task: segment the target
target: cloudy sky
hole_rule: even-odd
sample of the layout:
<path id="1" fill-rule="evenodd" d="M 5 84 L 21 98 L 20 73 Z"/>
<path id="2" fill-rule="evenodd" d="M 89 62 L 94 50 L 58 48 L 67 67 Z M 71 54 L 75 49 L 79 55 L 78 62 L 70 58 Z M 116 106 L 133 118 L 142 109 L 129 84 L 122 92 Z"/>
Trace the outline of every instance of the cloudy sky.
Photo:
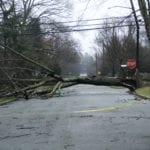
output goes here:
<path id="1" fill-rule="evenodd" d="M 86 24 L 80 20 L 92 19 L 103 18 L 112 17 L 125 16 L 130 14 L 131 13 L 131 9 L 125 8 L 121 8 L 117 6 L 130 7 L 130 1 L 128 0 L 72 0 L 74 5 L 73 7 L 72 14 L 73 14 L 71 19 L 79 21 L 79 22 L 75 23 L 78 25 Z M 97 31 L 86 31 L 84 32 L 74 32 L 73 35 L 74 38 L 80 41 L 82 49 L 83 52 L 87 52 L 93 54 L 94 50 L 92 48 L 94 43 L 93 42 L 96 32 Z M 137 6 L 137 0 L 134 0 L 135 5 Z M 93 22 L 91 23 L 100 23 L 97 21 Z M 86 22 L 87 24 L 89 23 L 87 22 Z"/>

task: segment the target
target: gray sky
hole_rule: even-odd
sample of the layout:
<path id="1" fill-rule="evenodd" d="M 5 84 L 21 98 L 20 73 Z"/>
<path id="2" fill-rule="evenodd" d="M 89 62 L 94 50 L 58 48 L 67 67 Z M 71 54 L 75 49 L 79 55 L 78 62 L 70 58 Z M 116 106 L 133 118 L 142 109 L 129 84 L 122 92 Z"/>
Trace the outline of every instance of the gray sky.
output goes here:
<path id="1" fill-rule="evenodd" d="M 78 20 L 89 19 L 104 18 L 109 17 L 124 16 L 128 15 L 131 13 L 131 9 L 120 8 L 118 7 L 113 8 L 114 6 L 118 6 L 131 7 L 130 5 L 130 1 L 128 0 L 90 0 L 72 0 L 74 5 L 72 18 L 70 19 L 74 20 Z M 73 37 L 78 40 L 80 41 L 82 48 L 82 52 L 87 52 L 93 54 L 94 52 L 92 48 L 94 43 L 94 39 L 96 32 L 97 31 L 88 31 L 84 32 L 77 32 L 73 33 Z M 134 0 L 135 6 L 137 6 L 137 0 Z M 83 24 L 81 23 L 80 22 L 76 24 Z M 99 23 L 97 22 L 91 22 L 94 23 Z"/>

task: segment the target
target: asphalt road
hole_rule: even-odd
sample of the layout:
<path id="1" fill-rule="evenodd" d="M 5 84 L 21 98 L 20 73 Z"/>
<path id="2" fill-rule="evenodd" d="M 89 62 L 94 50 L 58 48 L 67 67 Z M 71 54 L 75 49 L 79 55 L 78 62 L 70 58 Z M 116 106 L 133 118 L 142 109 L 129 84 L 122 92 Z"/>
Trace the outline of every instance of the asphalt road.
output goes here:
<path id="1" fill-rule="evenodd" d="M 142 100 L 128 93 L 128 89 L 114 89 L 110 87 L 89 85 L 77 85 L 61 90 L 61 97 L 56 97 L 46 100 L 34 99 L 27 101 L 23 100 L 17 101 L 7 105 L 0 106 L 0 150 L 150 150 L 150 102 L 147 100 Z"/>

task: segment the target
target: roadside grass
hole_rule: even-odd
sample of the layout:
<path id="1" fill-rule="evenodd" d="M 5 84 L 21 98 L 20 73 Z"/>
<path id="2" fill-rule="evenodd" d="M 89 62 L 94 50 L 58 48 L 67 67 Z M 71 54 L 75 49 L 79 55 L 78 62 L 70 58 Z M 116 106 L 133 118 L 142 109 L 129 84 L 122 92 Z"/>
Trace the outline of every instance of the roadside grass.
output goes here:
<path id="1" fill-rule="evenodd" d="M 16 98 L 14 97 L 2 97 L 4 98 L 0 98 L 0 105 L 3 105 L 16 100 Z"/>
<path id="2" fill-rule="evenodd" d="M 148 98 L 150 98 L 150 86 L 146 87 L 144 87 L 140 88 L 135 91 L 138 95 L 144 96 Z"/>

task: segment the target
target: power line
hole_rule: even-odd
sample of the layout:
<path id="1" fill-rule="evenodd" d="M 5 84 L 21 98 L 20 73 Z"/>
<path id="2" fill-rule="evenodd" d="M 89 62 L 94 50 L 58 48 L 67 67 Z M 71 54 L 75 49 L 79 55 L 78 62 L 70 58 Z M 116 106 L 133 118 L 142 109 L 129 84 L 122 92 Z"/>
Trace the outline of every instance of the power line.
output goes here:
<path id="1" fill-rule="evenodd" d="M 58 26 L 57 25 L 58 29 L 63 28 L 70 28 L 75 27 L 73 28 L 77 27 L 81 27 L 94 26 L 105 26 L 106 24 L 104 23 L 96 23 L 98 24 L 94 23 L 96 24 L 88 24 L 82 25 L 84 24 L 79 25 L 75 25 L 71 26 L 72 25 L 68 26 Z M 114 23 L 116 22 L 111 22 L 107 23 L 108 26 L 109 25 L 115 24 L 119 25 L 125 21 L 121 22 L 117 23 L 118 22 Z M 133 23 L 135 23 L 135 21 L 130 22 Z M 129 23 L 127 22 L 125 22 L 125 23 Z M 143 22 L 145 21 L 140 21 Z"/>
<path id="2" fill-rule="evenodd" d="M 82 22 L 89 22 L 94 21 L 103 20 L 116 19 L 122 19 L 127 17 L 129 16 L 119 16 L 115 17 L 109 17 L 99 18 L 89 19 L 85 19 L 79 20 Z M 41 24 L 50 24 L 61 23 L 59 24 L 63 23 L 61 24 L 70 23 L 78 23 L 78 20 L 72 20 L 68 21 L 56 22 L 44 23 L 46 22 L 41 22 Z"/>
<path id="3" fill-rule="evenodd" d="M 83 22 L 89 22 L 96 21 L 107 20 L 111 20 L 109 19 L 114 20 L 112 19 L 116 20 L 117 19 L 119 21 L 118 19 L 124 19 L 124 20 L 120 22 L 122 22 L 128 18 L 131 17 L 132 14 L 131 14 L 127 16 L 116 17 L 112 17 L 100 18 L 91 19 L 81 20 Z M 44 22 L 41 22 L 40 25 L 55 25 L 61 23 L 59 24 L 72 23 L 76 23 L 79 21 L 75 20 L 77 21 L 72 21 L 58 22 L 52 22 L 48 23 Z M 64 27 L 70 27 L 85 26 L 99 25 L 98 24 L 100 25 L 103 25 L 104 23 L 99 24 L 101 23 L 99 23 L 95 24 L 97 23 L 92 23 L 94 24 L 91 24 L 87 25 L 89 24 L 83 25 L 84 24 L 80 25 L 74 25 L 70 26 L 72 25 L 66 25 L 68 26 L 64 25 Z M 6 28 L 11 28 L 12 30 L 12 27 L 21 28 L 25 26 L 26 25 L 20 25 L 22 26 L 14 25 L 14 27 L 12 23 L 12 26 L 8 27 L 6 27 L 6 24 L 5 27 L 3 26 L 5 25 L 0 24 L 0 28 L 1 27 Z M 111 23 L 109 22 L 106 24 L 112 24 L 112 21 Z M 59 28 L 64 28 L 60 26 L 59 26 Z M 32 26 L 34 26 L 33 24 Z M 31 27 L 30 29 L 32 29 Z"/>
<path id="4" fill-rule="evenodd" d="M 57 23 L 62 23 L 77 22 L 77 21 L 61 22 L 46 23 L 42 23 L 40 24 L 44 26 L 40 29 L 48 30 L 51 29 L 50 31 L 42 32 L 37 33 L 37 31 L 35 34 L 33 33 L 19 33 L 21 34 L 14 33 L 14 34 L 19 36 L 30 35 L 34 35 L 47 34 L 59 33 L 74 32 L 86 31 L 93 30 L 97 30 L 106 29 L 106 28 L 108 29 L 120 27 L 124 27 L 129 26 L 129 24 L 119 25 L 123 23 L 123 22 L 126 23 L 128 22 L 124 22 L 127 18 L 131 17 L 132 14 L 131 14 L 127 16 L 115 17 L 111 17 L 103 18 L 93 19 L 81 20 L 86 22 L 89 21 L 94 21 L 107 20 L 112 19 L 116 20 L 116 19 L 120 22 L 117 24 L 117 21 L 116 24 L 118 25 L 113 26 L 105 27 L 104 26 L 108 25 L 112 25 L 113 23 L 114 22 L 109 22 L 109 20 L 106 24 L 105 22 L 103 23 L 96 23 L 88 24 L 76 25 L 60 26 L 58 25 L 56 26 Z M 34 28 L 32 25 L 29 30 L 29 32 L 36 30 L 38 28 Z M 1 28 L 4 29 L 12 29 L 12 27 L 5 26 L 5 27 Z M 44 27 L 47 25 L 53 25 L 56 27 L 50 27 L 52 28 Z M 85 27 L 89 27 L 92 26 L 94 27 L 88 28 L 84 28 Z M 120 19 L 124 19 L 120 21 L 119 21 Z M 19 28 L 22 28 L 18 26 L 16 26 Z M 101 27 L 96 27 L 98 26 L 103 26 Z M 0 25 L 0 26 L 4 26 L 2 25 Z M 24 31 L 27 32 L 27 30 Z M 71 28 L 73 29 L 68 29 Z M 134 26 L 133 24 L 132 26 Z M 82 28 L 80 28 L 81 26 Z"/>
<path id="5" fill-rule="evenodd" d="M 78 32 L 89 31 L 96 30 L 111 29 L 116 28 L 120 28 L 132 26 L 137 26 L 134 24 L 130 24 L 132 25 L 126 24 L 128 25 L 119 25 L 104 27 L 98 27 L 92 28 L 78 29 L 65 30 L 57 31 L 51 31 L 53 30 L 49 31 L 38 33 L 38 35 L 45 35 L 57 33 L 65 33 Z M 31 33 L 21 33 L 23 34 L 18 34 L 18 36 L 23 36 L 34 35 Z M 144 26 L 144 24 L 140 24 L 140 26 Z"/>
<path id="6" fill-rule="evenodd" d="M 133 25 L 122 25 L 118 26 L 120 25 L 106 27 L 101 27 L 93 28 L 79 29 L 74 29 L 68 32 L 74 32 L 85 31 L 96 30 L 107 29 L 118 28 L 119 26 L 119 28 L 133 26 L 137 26 L 135 24 Z M 142 24 L 142 26 L 143 26 L 143 25 Z M 65 31 L 64 30 L 64 32 L 65 32 Z M 66 30 L 66 32 L 67 32 L 67 31 Z"/>
<path id="7" fill-rule="evenodd" d="M 41 28 L 47 30 L 48 29 L 57 30 L 62 29 L 60 30 L 65 29 L 63 30 L 67 29 L 66 30 L 69 28 L 77 28 L 82 27 L 83 28 L 84 27 L 97 26 L 95 27 L 99 26 L 103 26 L 101 27 L 108 25 L 116 24 L 119 25 L 123 23 L 127 23 L 129 22 L 123 22 L 126 20 L 121 20 L 123 21 L 116 23 L 118 22 L 109 22 L 105 24 L 106 23 L 99 23 L 95 24 L 97 23 L 89 24 L 76 25 L 62 26 L 55 26 L 55 28 L 50 26 L 51 27 L 47 27 L 43 26 L 43 28 Z M 31 26 L 29 30 L 28 28 L 28 31 L 32 31 L 38 29 L 33 26 Z M 6 26 L 1 29 L 12 29 L 12 27 L 8 27 Z M 136 21 L 133 21 L 129 23 L 134 23 Z M 143 21 L 139 21 L 143 23 L 145 22 Z M 46 24 L 44 25 L 49 25 L 50 24 Z M 27 31 L 26 29 L 25 31 Z M 36 32 L 35 34 L 37 34 Z M 20 28 L 21 30 L 21 27 Z"/>
<path id="8" fill-rule="evenodd" d="M 128 16 L 114 17 L 99 18 L 89 19 L 80 20 L 80 21 L 85 22 L 102 21 L 103 20 L 108 20 L 112 19 L 110 20 L 121 19 L 126 19 L 130 16 L 128 14 Z M 41 22 L 40 25 L 54 25 L 60 23 L 60 24 L 73 23 L 78 23 L 78 20 L 74 20 L 70 21 L 66 21 L 62 22 L 64 21 L 60 22 L 51 22 L 47 23 L 45 22 Z M 13 26 L 13 24 L 11 25 L 14 27 L 22 27 L 27 26 L 25 25 L 18 26 L 16 25 Z M 5 25 L 1 24 L 0 23 L 0 27 L 3 27 Z"/>

